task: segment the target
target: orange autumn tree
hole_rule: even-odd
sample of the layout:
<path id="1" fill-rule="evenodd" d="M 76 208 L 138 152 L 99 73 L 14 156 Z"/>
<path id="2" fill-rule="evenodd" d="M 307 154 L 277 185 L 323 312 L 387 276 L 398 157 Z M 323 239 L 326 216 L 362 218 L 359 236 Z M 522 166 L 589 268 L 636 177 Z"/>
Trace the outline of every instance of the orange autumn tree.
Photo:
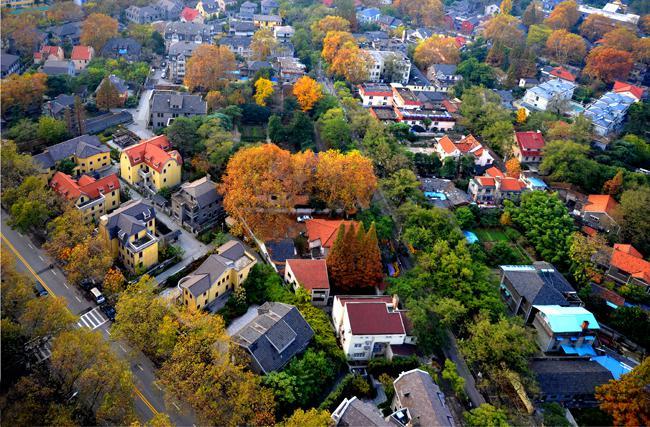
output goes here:
<path id="1" fill-rule="evenodd" d="M 580 15 L 576 1 L 572 0 L 567 0 L 555 6 L 551 13 L 544 23 L 554 29 L 569 29 L 575 25 L 580 17 Z"/>
<path id="2" fill-rule="evenodd" d="M 497 14 L 486 23 L 483 33 L 484 37 L 496 43 L 500 43 L 504 46 L 511 48 L 522 45 L 524 42 L 524 33 L 519 27 L 521 23 L 519 19 L 511 15 L 503 14 Z"/>
<path id="3" fill-rule="evenodd" d="M 581 35 L 591 41 L 595 41 L 602 37 L 605 34 L 616 28 L 616 22 L 608 18 L 608 17 L 597 14 L 588 15 L 581 24 L 579 29 Z"/>
<path id="4" fill-rule="evenodd" d="M 633 51 L 635 45 L 639 38 L 637 37 L 635 33 L 626 28 L 620 27 L 606 33 L 601 40 L 601 45 L 621 50 L 629 51 Z"/>
<path id="5" fill-rule="evenodd" d="M 641 363 L 628 373 L 621 376 L 620 380 L 611 380 L 607 383 L 596 388 L 595 396 L 599 402 L 600 409 L 612 416 L 614 425 L 619 426 L 645 426 L 650 425 L 650 394 L 647 388 L 650 383 L 650 357 L 646 357 Z"/>
<path id="6" fill-rule="evenodd" d="M 552 32 L 547 40 L 546 45 L 546 49 L 548 53 L 552 58 L 561 63 L 580 63 L 584 58 L 586 54 L 586 44 L 583 38 L 578 35 L 569 32 L 563 29 Z"/>
<path id="7" fill-rule="evenodd" d="M 374 222 L 366 233 L 363 223 L 343 223 L 340 227 L 336 239 L 328 254 L 327 261 L 328 273 L 333 285 L 343 291 L 350 292 L 360 291 L 380 285 L 383 279 L 383 273 L 381 258 Z"/>
<path id="8" fill-rule="evenodd" d="M 309 76 L 302 76 L 295 82 L 293 89 L 293 94 L 296 98 L 298 103 L 303 111 L 306 112 L 310 111 L 313 107 L 323 96 L 321 85 Z"/>
<path id="9" fill-rule="evenodd" d="M 513 157 L 507 161 L 505 165 L 506 167 L 506 172 L 509 177 L 518 178 L 521 172 L 521 166 L 520 162 L 517 158 Z"/>
<path id="10" fill-rule="evenodd" d="M 593 78 L 597 78 L 606 82 L 610 83 L 617 79 L 625 80 L 632 69 L 634 61 L 631 53 L 613 48 L 603 46 L 599 46 L 591 50 L 586 60 L 586 65 L 583 71 L 587 75 Z"/>
<path id="11" fill-rule="evenodd" d="M 620 190 L 623 184 L 623 171 L 619 170 L 614 177 L 609 180 L 605 181 L 603 188 L 603 193 L 611 195 L 617 194 Z"/>
<path id="12" fill-rule="evenodd" d="M 343 31 L 329 31 L 326 35 L 323 41 L 323 46 L 321 55 L 327 62 L 331 64 L 335 57 L 338 51 L 348 42 L 355 43 L 355 40 L 351 33 Z"/>
<path id="13" fill-rule="evenodd" d="M 187 62 L 184 83 L 192 91 L 199 89 L 208 91 L 221 89 L 232 76 L 232 74 L 236 69 L 236 62 L 234 54 L 225 46 L 218 46 L 206 44 L 202 44 L 197 47 L 192 56 Z"/>
<path id="14" fill-rule="evenodd" d="M 343 76 L 348 82 L 355 84 L 363 82 L 368 79 L 370 59 L 368 54 L 362 50 L 354 42 L 347 42 L 338 50 L 334 57 L 330 66 L 330 72 L 336 74 Z"/>
<path id="15" fill-rule="evenodd" d="M 428 68 L 430 65 L 439 63 L 446 64 L 457 64 L 460 60 L 460 53 L 455 38 L 449 37 L 444 37 L 435 35 L 420 42 L 417 46 L 414 53 L 414 59 L 417 65 L 423 68 Z"/>
<path id="16" fill-rule="evenodd" d="M 287 214 L 295 205 L 303 196 L 320 198 L 330 208 L 343 210 L 347 213 L 354 213 L 360 208 L 368 207 L 373 193 L 377 187 L 377 181 L 370 160 L 364 157 L 358 152 L 343 154 L 337 151 L 320 152 L 318 158 L 309 150 L 293 155 L 273 144 L 265 144 L 239 150 L 229 161 L 219 190 L 224 196 L 223 204 L 228 214 L 243 221 L 238 232 L 246 231 L 247 226 L 259 237 L 268 238 L 282 234 L 291 221 Z"/>
<path id="17" fill-rule="evenodd" d="M 16 107 L 24 111 L 34 107 L 40 107 L 43 101 L 43 97 L 47 89 L 47 75 L 43 73 L 26 74 L 20 75 L 13 73 L 1 82 L 0 101 L 3 114 L 9 107 Z"/>
<path id="18" fill-rule="evenodd" d="M 444 10 L 443 3 L 439 0 L 400 0 L 393 2 L 393 7 L 397 8 L 405 14 L 412 18 L 416 24 L 427 27 L 431 27 L 442 23 L 444 18 Z"/>
<path id="19" fill-rule="evenodd" d="M 318 164 L 315 175 L 316 196 L 332 209 L 340 209 L 349 214 L 354 213 L 360 209 L 369 207 L 371 198 L 377 188 L 377 181 L 371 160 L 365 157 L 358 151 L 354 150 L 344 154 L 337 150 L 330 150 L 319 153 Z"/>
<path id="20" fill-rule="evenodd" d="M 80 40 L 83 45 L 91 46 L 99 53 L 108 40 L 118 35 L 118 21 L 106 15 L 98 13 L 91 13 L 82 24 Z"/>

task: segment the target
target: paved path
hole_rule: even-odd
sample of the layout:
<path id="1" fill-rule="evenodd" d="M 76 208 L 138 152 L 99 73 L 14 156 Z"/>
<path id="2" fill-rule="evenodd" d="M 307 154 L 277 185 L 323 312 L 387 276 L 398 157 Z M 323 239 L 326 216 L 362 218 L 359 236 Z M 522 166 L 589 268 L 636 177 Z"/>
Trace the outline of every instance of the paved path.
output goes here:
<path id="1" fill-rule="evenodd" d="M 7 223 L 8 215 L 2 210 L 2 251 L 14 255 L 18 269 L 29 273 L 44 286 L 50 294 L 63 298 L 70 312 L 79 317 L 79 326 L 88 328 L 100 332 L 109 343 L 118 356 L 128 360 L 133 375 L 134 387 L 134 401 L 136 413 L 141 420 L 145 422 L 152 418 L 157 412 L 163 412 L 169 415 L 173 424 L 181 426 L 190 426 L 196 422 L 188 410 L 167 406 L 162 389 L 156 383 L 156 370 L 151 361 L 141 352 L 132 348 L 125 342 L 112 339 L 110 331 L 111 322 L 107 320 L 101 311 L 75 286 L 68 284 L 63 272 L 58 268 L 48 268 L 52 263 L 47 254 L 37 246 L 26 236 L 10 228 Z M 40 351 L 42 359 L 50 356 L 50 348 L 46 345 Z"/>
<path id="2" fill-rule="evenodd" d="M 450 331 L 447 331 L 449 342 L 444 351 L 445 356 L 456 364 L 458 373 L 465 379 L 465 390 L 473 406 L 477 407 L 484 403 L 486 403 L 484 398 L 476 387 L 475 380 L 468 367 L 463 357 L 460 355 L 456 339 Z"/>

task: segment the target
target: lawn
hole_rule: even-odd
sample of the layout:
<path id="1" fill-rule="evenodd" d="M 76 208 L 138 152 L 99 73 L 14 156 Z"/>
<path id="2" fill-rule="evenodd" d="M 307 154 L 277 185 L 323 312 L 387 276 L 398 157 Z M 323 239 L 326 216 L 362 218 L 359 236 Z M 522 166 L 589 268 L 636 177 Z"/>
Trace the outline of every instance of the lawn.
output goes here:
<path id="1" fill-rule="evenodd" d="M 485 243 L 485 242 L 510 241 L 506 234 L 502 231 L 497 229 L 480 228 L 475 230 L 474 231 L 478 238 L 480 242 Z"/>

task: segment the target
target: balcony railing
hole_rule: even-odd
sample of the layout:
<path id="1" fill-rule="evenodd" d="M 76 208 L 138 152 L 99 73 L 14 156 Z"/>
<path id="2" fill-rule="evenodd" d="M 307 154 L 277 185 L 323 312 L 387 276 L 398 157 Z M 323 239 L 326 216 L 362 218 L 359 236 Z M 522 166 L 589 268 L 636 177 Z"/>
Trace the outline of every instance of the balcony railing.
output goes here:
<path id="1" fill-rule="evenodd" d="M 100 194 L 100 197 L 96 199 L 91 199 L 76 206 L 80 210 L 84 210 L 93 206 L 103 203 L 105 200 L 105 196 Z"/>
<path id="2" fill-rule="evenodd" d="M 131 252 L 137 252 L 141 251 L 157 242 L 158 238 L 156 237 L 148 231 L 143 237 L 131 242 L 131 241 L 128 242 L 127 247 Z"/>

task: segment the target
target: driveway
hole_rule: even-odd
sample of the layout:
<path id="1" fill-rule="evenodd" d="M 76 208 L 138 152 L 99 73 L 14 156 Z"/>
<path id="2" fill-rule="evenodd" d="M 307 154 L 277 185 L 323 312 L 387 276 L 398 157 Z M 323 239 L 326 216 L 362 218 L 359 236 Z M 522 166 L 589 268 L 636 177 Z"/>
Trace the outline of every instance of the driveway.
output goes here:
<path id="1" fill-rule="evenodd" d="M 234 319 L 232 323 L 227 327 L 227 333 L 232 336 L 242 329 L 244 326 L 254 319 L 257 315 L 257 311 L 258 305 L 252 304 L 248 309 L 246 313 L 238 318 Z"/>

